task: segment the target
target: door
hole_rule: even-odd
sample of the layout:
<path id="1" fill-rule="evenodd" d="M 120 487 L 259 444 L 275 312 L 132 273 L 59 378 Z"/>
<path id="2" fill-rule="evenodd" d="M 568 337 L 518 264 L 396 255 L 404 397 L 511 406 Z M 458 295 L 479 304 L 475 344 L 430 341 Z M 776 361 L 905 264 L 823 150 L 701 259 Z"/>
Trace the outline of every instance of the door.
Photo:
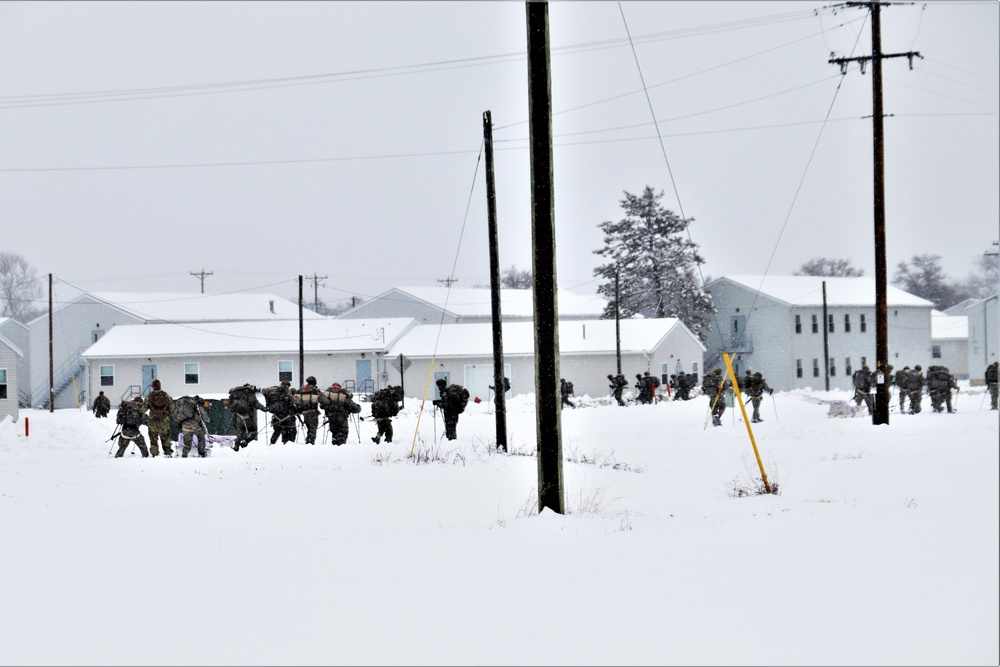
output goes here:
<path id="1" fill-rule="evenodd" d="M 494 384 L 494 367 L 492 363 L 488 364 L 474 364 L 465 366 L 465 374 L 466 386 L 472 399 L 477 397 L 483 401 L 495 399 L 495 389 L 490 389 Z M 511 369 L 510 364 L 504 364 L 504 376 L 510 379 Z"/>
<path id="2" fill-rule="evenodd" d="M 142 384 L 141 395 L 144 396 L 149 393 L 152 381 L 157 378 L 157 366 L 152 364 L 144 364 L 142 367 Z"/>
<path id="3" fill-rule="evenodd" d="M 356 391 L 360 393 L 372 393 L 374 390 L 374 384 L 372 378 L 372 371 L 371 360 L 367 359 L 356 360 Z"/>
<path id="4" fill-rule="evenodd" d="M 434 375 L 434 379 L 435 385 L 431 389 L 432 399 L 440 398 L 437 385 L 437 381 L 440 379 L 444 379 L 446 387 L 450 384 L 450 373 L 446 372 L 439 372 L 435 371 Z"/>

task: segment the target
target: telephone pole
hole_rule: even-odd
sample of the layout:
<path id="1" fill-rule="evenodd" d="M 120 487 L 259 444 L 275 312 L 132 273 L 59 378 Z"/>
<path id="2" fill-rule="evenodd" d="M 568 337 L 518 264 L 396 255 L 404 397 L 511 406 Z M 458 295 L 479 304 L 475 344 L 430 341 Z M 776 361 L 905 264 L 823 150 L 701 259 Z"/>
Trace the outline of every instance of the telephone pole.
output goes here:
<path id="1" fill-rule="evenodd" d="M 448 278 L 444 279 L 438 279 L 437 282 L 444 284 L 448 287 L 449 287 L 454 283 L 458 281 L 458 279 L 452 278 Z"/>
<path id="2" fill-rule="evenodd" d="M 204 281 L 207 276 L 213 275 L 213 272 L 210 271 L 206 272 L 203 268 L 201 272 L 191 272 L 189 274 L 200 278 L 201 286 L 201 293 L 204 294 Z"/>
<path id="3" fill-rule="evenodd" d="M 875 304 L 876 318 L 876 391 L 875 410 L 872 415 L 873 425 L 889 424 L 890 388 L 887 381 L 888 351 L 887 280 L 885 234 L 885 218 L 883 108 L 881 62 L 885 58 L 908 57 L 911 70 L 914 57 L 923 57 L 917 52 L 883 54 L 881 48 L 880 6 L 885 3 L 877 2 L 846 2 L 845 7 L 867 7 L 871 12 L 872 55 L 867 57 L 831 58 L 828 62 L 839 65 L 844 76 L 849 62 L 859 62 L 863 74 L 867 61 L 872 62 L 873 117 L 874 191 L 875 280 L 876 284 Z"/>
<path id="4" fill-rule="evenodd" d="M 318 312 L 318 286 L 320 281 L 327 279 L 327 276 L 319 276 L 314 273 L 313 277 L 306 276 L 305 279 L 313 283 L 314 289 L 314 312 Z"/>

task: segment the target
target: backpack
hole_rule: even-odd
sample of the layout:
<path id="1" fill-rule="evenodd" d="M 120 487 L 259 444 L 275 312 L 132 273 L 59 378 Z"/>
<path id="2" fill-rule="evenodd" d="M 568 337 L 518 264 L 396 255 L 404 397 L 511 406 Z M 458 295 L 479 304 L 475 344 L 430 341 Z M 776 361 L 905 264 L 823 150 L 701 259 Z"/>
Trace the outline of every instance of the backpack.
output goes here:
<path id="1" fill-rule="evenodd" d="M 179 423 L 197 418 L 198 414 L 197 402 L 195 398 L 190 396 L 185 396 L 175 399 L 173 411 L 170 416 L 174 422 Z"/>
<path id="2" fill-rule="evenodd" d="M 445 390 L 445 399 L 450 409 L 457 413 L 462 413 L 467 405 L 470 395 L 467 389 L 457 384 L 453 384 Z"/>
<path id="3" fill-rule="evenodd" d="M 570 381 L 566 381 L 565 385 L 565 393 L 569 395 L 575 394 L 574 393 L 574 386 L 572 382 Z"/>
<path id="4" fill-rule="evenodd" d="M 395 416 L 399 413 L 399 408 L 395 392 L 390 389 L 386 388 L 376 392 L 373 398 L 371 412 L 373 418 L 390 418 Z"/>
<path id="5" fill-rule="evenodd" d="M 261 390 L 264 397 L 267 410 L 278 417 L 283 417 L 295 412 L 296 410 L 293 398 L 283 386 L 273 386 Z"/>
<path id="6" fill-rule="evenodd" d="M 162 419 L 169 416 L 170 401 L 166 393 L 161 390 L 155 390 L 148 395 L 149 403 L 149 416 L 153 419 Z"/>
<path id="7" fill-rule="evenodd" d="M 137 428 L 142 424 L 142 414 L 140 404 L 130 400 L 122 402 L 118 410 L 116 421 L 119 425 Z"/>
<path id="8" fill-rule="evenodd" d="M 246 385 L 231 388 L 229 391 L 230 409 L 235 413 L 242 415 L 248 415 L 253 412 L 253 408 L 256 401 L 254 388 Z"/>

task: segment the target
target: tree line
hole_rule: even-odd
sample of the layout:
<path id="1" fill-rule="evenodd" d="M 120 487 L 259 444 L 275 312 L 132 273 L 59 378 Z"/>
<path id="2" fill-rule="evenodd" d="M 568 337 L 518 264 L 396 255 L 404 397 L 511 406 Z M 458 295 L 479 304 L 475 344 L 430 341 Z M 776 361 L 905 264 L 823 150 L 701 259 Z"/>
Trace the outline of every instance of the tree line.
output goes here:
<path id="1" fill-rule="evenodd" d="M 609 301 L 602 317 L 628 318 L 637 316 L 654 318 L 677 317 L 704 342 L 707 336 L 714 308 L 710 297 L 704 288 L 709 279 L 701 276 L 699 266 L 705 262 L 688 231 L 695 218 L 683 219 L 661 204 L 664 194 L 647 185 L 639 195 L 625 191 L 620 203 L 624 216 L 616 221 L 603 221 L 598 225 L 604 235 L 604 246 L 592 252 L 607 261 L 594 268 L 594 275 L 602 279 L 596 291 Z M 996 258 L 984 255 L 975 261 L 965 279 L 955 279 L 945 274 L 938 254 L 924 254 L 899 262 L 891 279 L 891 285 L 934 303 L 936 309 L 943 310 L 970 298 L 985 298 L 995 293 L 1000 282 Z M 44 288 L 35 270 L 20 254 L 0 250 L 0 315 L 25 323 L 46 312 L 39 304 Z M 839 277 L 860 277 L 865 273 L 845 259 L 818 257 L 804 262 L 793 275 Z M 501 272 L 501 288 L 532 288 L 532 272 L 513 265 Z M 320 314 L 335 315 L 358 304 L 361 300 L 355 297 L 345 304 L 314 304 Z"/>

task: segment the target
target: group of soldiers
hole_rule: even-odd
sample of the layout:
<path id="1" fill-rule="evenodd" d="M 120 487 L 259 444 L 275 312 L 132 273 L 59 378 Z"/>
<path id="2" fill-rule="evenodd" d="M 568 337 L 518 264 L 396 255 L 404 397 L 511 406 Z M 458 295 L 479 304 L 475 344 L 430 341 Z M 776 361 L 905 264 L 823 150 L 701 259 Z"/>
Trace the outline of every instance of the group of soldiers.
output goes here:
<path id="1" fill-rule="evenodd" d="M 635 391 L 636 402 L 640 404 L 652 404 L 657 402 L 656 390 L 661 386 L 661 381 L 647 370 L 643 373 L 636 373 Z M 628 380 L 619 372 L 617 375 L 608 374 L 609 388 L 613 397 L 619 406 L 626 406 L 623 394 L 625 389 L 628 385 Z"/>
<path id="2" fill-rule="evenodd" d="M 929 366 L 925 377 L 922 365 L 917 364 L 911 369 L 908 365 L 894 373 L 894 366 L 888 365 L 886 380 L 890 389 L 898 389 L 899 413 L 916 414 L 921 412 L 921 406 L 925 388 L 930 398 L 933 411 L 937 413 L 942 412 L 946 409 L 949 414 L 953 412 L 952 392 L 958 390 L 957 378 L 944 366 L 937 365 Z M 852 383 L 855 389 L 854 402 L 859 407 L 863 401 L 871 415 L 874 411 L 874 400 L 871 393 L 877 382 L 876 376 L 866 364 L 852 374 Z"/>
<path id="3" fill-rule="evenodd" d="M 229 390 L 229 403 L 235 437 L 233 448 L 237 451 L 248 446 L 258 435 L 256 412 L 261 411 L 271 414 L 272 433 L 269 444 L 295 442 L 299 423 L 304 427 L 306 444 L 315 444 L 320 423 L 320 411 L 324 414 L 334 445 L 345 445 L 350 431 L 350 418 L 363 410 L 353 399 L 353 393 L 334 382 L 325 390 L 319 390 L 315 376 L 309 376 L 301 389 L 293 389 L 287 379 L 276 386 L 260 389 L 248 383 Z M 133 442 L 144 457 L 159 457 L 161 445 L 164 457 L 174 456 L 170 435 L 172 421 L 178 431 L 178 443 L 182 457 L 187 457 L 195 445 L 199 456 L 207 456 L 207 428 L 210 418 L 205 409 L 205 401 L 199 396 L 187 396 L 175 399 L 163 390 L 159 380 L 152 380 L 150 393 L 144 398 L 138 396 L 121 402 L 115 422 L 121 427 L 111 438 L 118 437 L 118 450 L 114 457 L 122 457 Z M 403 397 L 402 388 L 390 385 L 372 395 L 372 420 L 377 423 L 378 433 L 371 440 L 377 444 L 384 437 L 387 443 L 392 441 L 392 418 L 398 414 Z M 107 418 L 112 404 L 102 391 L 94 401 L 94 413 L 97 418 Z M 149 448 L 139 426 L 146 426 L 150 437 Z M 264 395 L 265 403 L 260 402 L 258 394 Z"/>
<path id="4" fill-rule="evenodd" d="M 722 417 L 726 408 L 726 400 L 734 391 L 731 380 L 723 376 L 720 368 L 716 368 L 711 372 L 706 374 L 702 381 L 702 391 L 709 399 L 713 426 L 720 426 Z M 773 396 L 773 390 L 767 383 L 760 372 L 752 372 L 747 368 L 744 376 L 739 382 L 739 391 L 750 398 L 752 406 L 752 413 L 751 422 L 758 423 L 763 421 L 759 410 L 765 392 Z"/>

